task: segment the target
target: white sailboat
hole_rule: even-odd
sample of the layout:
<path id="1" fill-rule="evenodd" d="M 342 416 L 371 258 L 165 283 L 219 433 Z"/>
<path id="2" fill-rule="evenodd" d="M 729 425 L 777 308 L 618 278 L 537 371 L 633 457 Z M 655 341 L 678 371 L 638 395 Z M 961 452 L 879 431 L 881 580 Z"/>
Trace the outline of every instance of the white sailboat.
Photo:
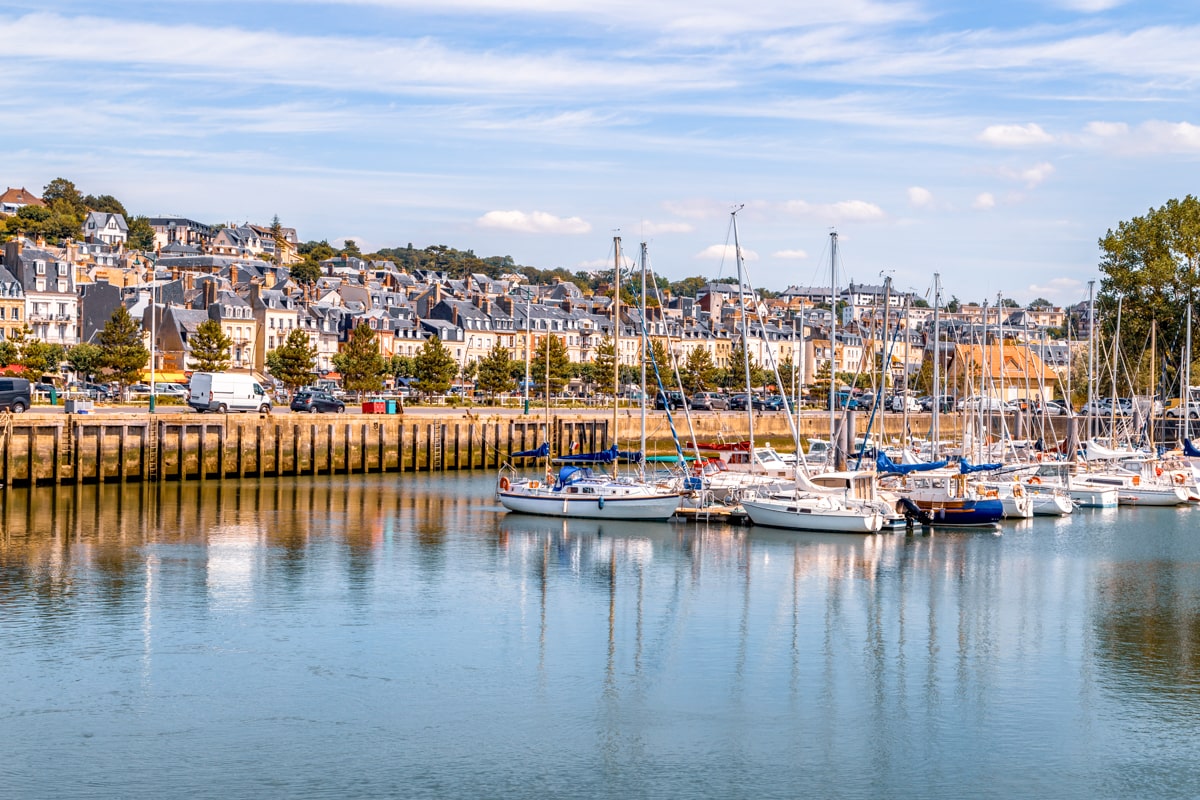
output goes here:
<path id="1" fill-rule="evenodd" d="M 620 476 L 617 469 L 621 459 L 642 461 L 643 453 L 622 453 L 615 444 L 607 451 L 572 458 L 575 462 L 586 461 L 597 465 L 612 463 L 612 475 L 594 471 L 590 466 L 564 465 L 556 475 L 550 470 L 550 450 L 548 441 L 537 450 L 513 455 L 545 457 L 545 479 L 517 476 L 514 469 L 508 466 L 501 470 L 496 494 L 501 504 L 510 511 L 556 517 L 623 520 L 669 520 L 679 507 L 683 495 L 678 479 L 647 481 Z M 615 250 L 613 336 L 615 353 L 619 354 L 620 318 L 620 237 L 614 237 Z M 549 432 L 549 358 L 547 358 L 546 393 L 546 431 Z M 614 392 L 613 439 L 617 438 L 619 421 Z M 619 386 L 620 357 L 614 360 L 614 387 Z"/>

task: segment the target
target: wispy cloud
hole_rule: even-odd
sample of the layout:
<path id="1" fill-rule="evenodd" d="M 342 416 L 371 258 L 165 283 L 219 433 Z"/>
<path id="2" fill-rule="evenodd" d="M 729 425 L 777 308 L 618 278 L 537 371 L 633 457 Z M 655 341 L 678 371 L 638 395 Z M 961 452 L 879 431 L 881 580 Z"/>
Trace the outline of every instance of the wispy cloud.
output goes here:
<path id="1" fill-rule="evenodd" d="M 653 236 L 662 234 L 681 233 L 689 233 L 694 231 L 694 226 L 686 222 L 655 222 L 644 220 L 638 226 L 638 233 L 648 236 Z"/>
<path id="2" fill-rule="evenodd" d="M 1023 169 L 1002 168 L 998 171 L 1000 175 L 1010 180 L 1021 182 L 1029 189 L 1035 188 L 1047 179 L 1056 170 L 1050 162 L 1042 162 Z"/>
<path id="3" fill-rule="evenodd" d="M 972 208 L 979 210 L 990 210 L 996 207 L 996 200 L 994 195 L 989 192 L 983 192 L 976 196 L 972 204 Z"/>
<path id="4" fill-rule="evenodd" d="M 526 233 L 579 234 L 591 232 L 591 225 L 579 217 L 562 218 L 548 213 L 539 211 L 525 212 L 517 210 L 491 211 L 478 218 L 477 223 L 480 227 Z"/>
<path id="5" fill-rule="evenodd" d="M 933 194 L 929 190 L 919 186 L 908 187 L 907 193 L 909 204 L 915 208 L 927 208 L 933 205 L 934 201 Z"/>
<path id="6" fill-rule="evenodd" d="M 773 252 L 771 258 L 781 260 L 803 260 L 808 258 L 808 253 L 802 249 L 786 249 Z"/>
<path id="7" fill-rule="evenodd" d="M 1036 145 L 1053 143 L 1054 138 L 1039 125 L 1034 122 L 1023 125 L 1008 124 L 988 126 L 979 136 L 979 140 L 987 144 L 1002 147 L 1027 147 Z"/>
<path id="8" fill-rule="evenodd" d="M 1081 140 L 1098 146 L 1107 151 L 1144 157 L 1161 154 L 1200 152 L 1200 125 L 1185 121 L 1173 122 L 1150 120 L 1131 127 L 1128 123 L 1095 121 L 1086 124 Z"/>
<path id="9" fill-rule="evenodd" d="M 1041 283 L 1030 284 L 1027 289 L 1032 297 L 1040 296 L 1057 303 L 1071 302 L 1077 300 L 1084 285 L 1083 281 L 1074 278 L 1064 277 L 1057 277 Z"/>
<path id="10" fill-rule="evenodd" d="M 841 201 L 829 204 L 814 204 L 801 200 L 793 200 L 784 204 L 784 211 L 798 216 L 811 217 L 830 222 L 866 222 L 882 220 L 887 216 L 882 208 L 876 204 L 860 200 Z"/>
<path id="11" fill-rule="evenodd" d="M 736 251 L 732 244 L 715 244 L 709 246 L 700 252 L 696 254 L 695 258 L 702 260 L 734 262 Z M 745 262 L 754 261 L 758 259 L 757 253 L 742 247 L 742 257 Z"/>

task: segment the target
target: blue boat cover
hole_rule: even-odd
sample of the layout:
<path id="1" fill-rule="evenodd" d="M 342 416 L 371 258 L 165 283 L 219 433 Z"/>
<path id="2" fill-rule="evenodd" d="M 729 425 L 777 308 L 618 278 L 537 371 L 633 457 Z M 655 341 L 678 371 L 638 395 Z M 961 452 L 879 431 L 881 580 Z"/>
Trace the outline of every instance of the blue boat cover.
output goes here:
<path id="1" fill-rule="evenodd" d="M 879 451 L 876 456 L 876 468 L 878 472 L 905 475 L 914 472 L 928 471 L 943 468 L 948 464 L 945 459 L 937 462 L 910 464 L 898 464 L 894 462 L 883 452 Z"/>
<path id="2" fill-rule="evenodd" d="M 1200 457 L 1200 449 L 1197 449 L 1190 439 L 1185 438 L 1183 444 L 1184 444 L 1183 451 L 1185 456 L 1190 457 Z"/>
<path id="3" fill-rule="evenodd" d="M 969 461 L 964 458 L 960 460 L 960 474 L 969 474 L 977 472 L 988 471 L 998 469 L 1004 464 L 1000 463 L 988 463 L 975 465 L 971 465 Z"/>
<path id="4" fill-rule="evenodd" d="M 547 457 L 550 451 L 548 442 L 543 442 L 537 449 L 517 452 L 511 454 L 511 457 Z"/>
<path id="5" fill-rule="evenodd" d="M 639 463 L 643 460 L 643 454 L 639 451 L 621 451 L 614 445 L 608 449 L 592 453 L 576 454 L 560 457 L 557 461 L 562 462 L 585 463 L 611 463 L 617 460 L 624 460 Z"/>

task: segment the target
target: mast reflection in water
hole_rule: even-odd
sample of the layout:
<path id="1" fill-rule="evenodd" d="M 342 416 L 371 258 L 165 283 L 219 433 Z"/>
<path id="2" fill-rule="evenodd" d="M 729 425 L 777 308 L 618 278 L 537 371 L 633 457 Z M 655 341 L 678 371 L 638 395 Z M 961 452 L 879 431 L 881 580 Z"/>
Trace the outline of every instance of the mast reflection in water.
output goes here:
<path id="1" fill-rule="evenodd" d="M 407 475 L 129 487 L 48 488 L 0 493 L 0 632 L 3 636 L 0 783 L 14 797 L 231 797 L 526 796 L 1131 797 L 1200 795 L 1196 655 L 1200 632 L 1200 546 L 1192 510 L 1134 509 L 1006 526 L 1001 534 L 845 537 L 714 527 L 546 519 L 503 514 L 488 478 Z"/>

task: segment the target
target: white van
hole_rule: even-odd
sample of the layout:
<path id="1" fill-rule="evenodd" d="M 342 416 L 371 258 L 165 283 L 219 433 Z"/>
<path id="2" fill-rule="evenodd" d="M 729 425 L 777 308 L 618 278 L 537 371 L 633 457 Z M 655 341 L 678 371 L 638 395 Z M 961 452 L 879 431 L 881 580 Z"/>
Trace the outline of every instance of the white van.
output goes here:
<path id="1" fill-rule="evenodd" d="M 270 397 L 252 375 L 235 373 L 208 373 L 198 372 L 193 374 L 190 381 L 187 401 L 189 406 L 199 412 L 217 411 L 222 413 L 234 411 L 270 413 L 272 407 Z"/>

